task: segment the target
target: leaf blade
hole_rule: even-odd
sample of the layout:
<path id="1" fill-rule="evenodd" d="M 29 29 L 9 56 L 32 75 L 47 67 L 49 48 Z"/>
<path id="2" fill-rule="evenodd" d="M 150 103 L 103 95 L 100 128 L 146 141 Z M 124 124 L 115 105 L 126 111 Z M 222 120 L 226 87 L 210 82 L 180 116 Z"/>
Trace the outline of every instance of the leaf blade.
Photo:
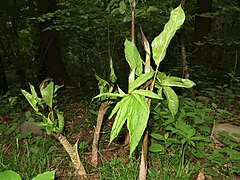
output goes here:
<path id="1" fill-rule="evenodd" d="M 126 39 L 124 44 L 125 50 L 124 49 L 125 53 L 125 57 L 129 65 L 131 70 L 135 68 L 136 68 L 135 71 L 136 75 L 140 76 L 142 73 L 142 64 L 143 62 L 139 53 L 135 44 L 130 41 Z"/>
<path id="2" fill-rule="evenodd" d="M 152 72 L 146 73 L 139 76 L 136 80 L 129 84 L 129 92 L 130 92 L 137 88 L 143 84 L 148 80 L 153 77 L 154 73 L 153 70 Z"/>
<path id="3" fill-rule="evenodd" d="M 152 47 L 153 57 L 154 60 L 156 65 L 159 66 L 160 63 L 164 58 L 165 57 L 167 48 L 170 43 L 171 39 L 172 39 L 176 32 L 181 26 L 183 23 L 185 19 L 185 15 L 183 10 L 180 5 L 177 8 L 172 11 L 170 17 L 169 21 L 165 24 L 164 29 L 160 34 L 160 35 L 155 38 L 152 43 Z"/>
<path id="4" fill-rule="evenodd" d="M 163 90 L 165 91 L 163 91 L 167 99 L 168 105 L 168 107 L 173 117 L 177 114 L 179 105 L 179 102 L 178 97 L 172 88 L 167 86 L 163 86 Z"/>
<path id="5" fill-rule="evenodd" d="M 117 112 L 117 116 L 116 117 L 113 125 L 112 128 L 110 135 L 110 143 L 117 137 L 119 133 L 127 119 L 130 113 L 131 109 L 131 103 L 132 99 L 129 95 L 127 98 L 126 96 L 124 103 L 123 102 L 121 103 L 119 108 Z"/>
<path id="6" fill-rule="evenodd" d="M 130 135 L 130 156 L 136 148 L 139 143 L 144 132 L 147 126 L 147 124 L 150 112 L 150 109 L 148 105 L 144 96 L 140 97 L 142 98 L 141 103 L 136 99 L 134 98 L 131 104 L 132 108 L 131 114 L 128 118 L 127 121 L 127 125 Z"/>
<path id="7" fill-rule="evenodd" d="M 153 92 L 149 90 L 145 90 L 141 89 L 140 90 L 136 90 L 132 91 L 132 94 L 136 94 L 151 98 L 158 99 L 163 99 L 157 94 L 156 94 Z"/>

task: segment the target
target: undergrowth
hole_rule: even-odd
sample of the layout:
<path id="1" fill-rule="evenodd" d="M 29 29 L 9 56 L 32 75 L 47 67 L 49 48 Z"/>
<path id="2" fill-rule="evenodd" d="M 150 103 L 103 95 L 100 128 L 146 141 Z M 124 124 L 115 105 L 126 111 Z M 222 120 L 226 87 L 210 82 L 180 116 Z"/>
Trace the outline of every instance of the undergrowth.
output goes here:
<path id="1" fill-rule="evenodd" d="M 230 137 L 225 134 L 220 134 L 223 138 L 222 145 L 218 147 L 210 138 L 212 129 L 215 123 L 231 123 L 239 125 L 239 95 L 235 93 L 237 89 L 224 86 L 204 90 L 193 94 L 189 92 L 183 92 L 180 98 L 180 107 L 175 119 L 172 119 L 169 111 L 164 104 L 155 104 L 153 116 L 150 121 L 150 155 L 148 175 L 148 179 L 195 179 L 200 172 L 204 172 L 206 177 L 216 179 L 220 178 L 231 179 L 240 174 L 240 168 L 239 164 L 240 158 L 240 145 Z M 56 169 L 56 176 L 60 178 L 67 179 L 72 170 L 69 159 L 58 143 L 56 143 L 53 139 L 29 134 L 22 135 L 19 129 L 22 122 L 27 120 L 26 111 L 27 104 L 22 101 L 21 97 L 8 95 L 0 98 L 1 103 L 0 145 L 0 172 L 7 170 L 12 170 L 17 172 L 25 179 L 30 179 L 40 173 Z M 80 143 L 79 150 L 80 156 L 85 157 L 85 164 L 90 172 L 100 179 L 136 179 L 138 176 L 138 170 L 139 160 L 135 159 L 135 156 L 127 158 L 115 158 L 107 159 L 102 155 L 102 161 L 98 167 L 92 167 L 88 162 L 88 152 L 90 152 L 90 144 L 91 137 L 83 139 Z M 93 126 L 95 119 L 95 115 L 85 114 L 87 121 L 82 120 L 76 127 L 82 128 L 86 131 L 92 131 Z M 76 110 L 75 104 L 68 108 L 68 122 L 76 116 L 71 116 L 73 110 Z M 109 124 L 106 123 L 102 141 L 108 142 L 106 133 L 109 133 Z M 81 133 L 85 131 L 76 128 L 73 130 L 67 129 L 67 133 L 72 134 Z M 88 109 L 92 107 L 92 113 L 95 106 L 89 106 L 89 103 L 84 103 Z M 82 109 L 85 105 L 79 105 Z M 66 105 L 60 104 L 64 107 Z M 82 113 L 87 111 L 80 111 Z"/>

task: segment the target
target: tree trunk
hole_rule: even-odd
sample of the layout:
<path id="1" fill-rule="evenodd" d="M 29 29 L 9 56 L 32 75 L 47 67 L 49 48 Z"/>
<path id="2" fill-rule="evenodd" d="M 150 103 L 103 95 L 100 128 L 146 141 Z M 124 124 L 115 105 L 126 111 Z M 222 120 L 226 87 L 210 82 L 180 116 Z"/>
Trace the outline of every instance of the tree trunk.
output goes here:
<path id="1" fill-rule="evenodd" d="M 5 73 L 5 71 L 2 59 L 1 58 L 1 54 L 0 57 L 0 96 L 5 94 L 7 92 L 8 88 L 7 81 Z"/>
<path id="2" fill-rule="evenodd" d="M 201 45 L 200 45 L 196 53 L 197 57 L 198 60 L 204 64 L 211 65 L 212 59 L 212 51 L 210 45 L 206 43 L 203 42 L 207 41 L 203 38 L 208 35 L 211 30 L 211 18 L 201 17 L 202 14 L 211 12 L 212 10 L 212 0 L 197 0 L 197 6 L 196 13 L 197 13 L 195 21 L 195 28 L 193 36 L 193 41 L 196 42 L 200 42 L 205 44 Z"/>
<path id="3" fill-rule="evenodd" d="M 40 65 L 39 80 L 41 81 L 47 77 L 48 76 L 54 79 L 54 81 L 58 82 L 62 82 L 62 81 L 66 82 L 70 79 L 68 74 L 65 68 L 65 66 L 62 60 L 61 55 L 59 40 L 58 36 L 58 32 L 57 32 L 53 30 L 46 30 L 44 29 L 52 25 L 52 21 L 46 21 L 44 22 L 39 23 L 40 35 L 40 42 L 39 51 L 40 59 L 39 57 Z M 45 13 L 52 12 L 56 10 L 56 5 L 57 1 L 55 0 L 38 0 L 37 3 L 37 7 L 41 16 L 43 14 Z"/>

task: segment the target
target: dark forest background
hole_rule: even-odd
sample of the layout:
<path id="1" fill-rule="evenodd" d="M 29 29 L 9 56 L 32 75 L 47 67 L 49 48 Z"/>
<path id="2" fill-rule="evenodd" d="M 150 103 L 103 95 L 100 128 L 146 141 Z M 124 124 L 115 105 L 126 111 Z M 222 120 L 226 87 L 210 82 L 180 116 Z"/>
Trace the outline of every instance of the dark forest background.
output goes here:
<path id="1" fill-rule="evenodd" d="M 124 54 L 124 41 L 133 39 L 131 25 L 132 4 L 135 0 L 0 0 L 0 180 L 3 171 L 12 170 L 18 173 L 25 179 L 30 179 L 43 172 L 54 170 L 57 179 L 74 179 L 76 174 L 69 155 L 76 142 L 75 157 L 80 157 L 90 179 L 137 179 L 139 175 L 140 154 L 142 143 L 148 148 L 147 171 L 147 179 L 190 179 L 240 179 L 240 138 L 231 134 L 240 132 L 240 0 L 136 0 L 135 18 L 135 43 L 143 59 L 146 55 L 142 43 L 141 27 L 150 44 L 161 33 L 170 16 L 171 11 L 181 4 L 186 16 L 184 24 L 176 33 L 167 49 L 167 53 L 159 68 L 162 73 L 157 78 L 164 78 L 166 84 L 155 85 L 154 93 L 158 93 L 157 98 L 164 98 L 159 101 L 153 99 L 145 108 L 151 111 L 146 127 L 144 123 L 135 123 L 135 119 L 142 121 L 142 106 L 146 101 L 127 101 L 131 106 L 123 109 L 122 121 L 131 117 L 135 125 L 132 130 L 139 129 L 139 124 L 144 127 L 148 139 L 142 138 L 131 158 L 129 154 L 129 136 L 124 125 L 113 143 L 109 144 L 109 139 L 116 115 L 109 119 L 110 111 L 120 98 L 104 96 L 93 99 L 101 92 L 114 92 L 118 87 L 119 95 L 126 97 L 123 91 L 130 97 L 134 91 L 127 91 L 130 70 Z M 98 134 L 95 155 L 99 157 L 99 164 L 93 164 L 90 157 L 96 135 Z M 164 86 L 175 86 L 191 88 L 194 84 L 186 79 L 192 80 L 197 85 L 190 89 L 172 87 L 175 91 L 165 91 Z M 180 77 L 185 79 L 171 78 L 177 82 L 169 85 L 167 79 L 168 75 Z M 55 87 L 53 81 L 57 85 L 64 85 L 55 95 L 50 87 Z M 64 151 L 62 139 L 68 141 L 69 152 Z M 113 81 L 116 76 L 108 76 L 112 72 L 111 61 L 117 77 L 117 82 Z M 135 114 L 137 118 L 132 118 L 132 109 L 137 110 Z M 152 84 L 148 81 L 140 91 Z M 216 136 L 224 129 L 227 133 Z M 29 83 L 33 84 L 30 94 Z M 38 127 L 35 122 L 42 123 Z"/>
<path id="2" fill-rule="evenodd" d="M 1 94 L 6 93 L 7 89 L 17 88 L 26 88 L 28 82 L 37 84 L 47 77 L 51 77 L 57 82 L 63 82 L 66 84 L 80 84 L 80 86 L 94 86 L 95 82 L 94 73 L 103 78 L 107 78 L 109 73 L 109 56 L 113 58 L 114 66 L 119 77 L 119 83 L 124 85 L 124 80 L 128 75 L 128 67 L 124 59 L 123 47 L 123 43 L 126 38 L 130 39 L 130 9 L 127 2 L 123 4 L 120 0 L 106 1 L 108 0 L 78 1 L 73 0 L 63 1 L 50 0 L 44 1 L 30 1 L 26 0 L 22 1 L 10 0 L 12 1 L 0 1 L 0 22 L 0 90 Z M 176 74 L 181 76 L 184 69 L 181 58 L 181 47 L 185 47 L 189 73 L 191 78 L 200 86 L 202 81 L 208 81 L 220 83 L 226 83 L 232 76 L 237 77 L 240 66 L 238 62 L 239 58 L 239 30 L 240 26 L 239 13 L 240 9 L 239 5 L 239 1 L 225 1 L 199 0 L 197 1 L 187 1 L 185 4 L 186 21 L 183 27 L 174 38 L 168 50 L 166 61 L 162 64 L 161 68 L 171 74 Z M 153 0 L 149 1 L 138 1 L 136 13 L 136 44 L 141 50 L 141 37 L 140 26 L 142 27 L 150 43 L 155 36 L 159 34 L 167 21 L 172 8 L 178 6 L 180 2 L 176 1 L 166 1 Z"/>

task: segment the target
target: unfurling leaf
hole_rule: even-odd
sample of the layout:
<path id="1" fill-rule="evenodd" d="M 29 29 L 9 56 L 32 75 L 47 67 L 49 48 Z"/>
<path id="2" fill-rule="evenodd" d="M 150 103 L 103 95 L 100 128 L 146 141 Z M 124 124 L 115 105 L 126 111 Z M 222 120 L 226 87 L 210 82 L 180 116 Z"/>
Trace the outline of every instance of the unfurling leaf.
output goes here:
<path id="1" fill-rule="evenodd" d="M 148 53 L 150 55 L 151 54 L 150 50 L 150 46 L 148 41 L 141 27 L 140 28 L 142 36 L 142 44 L 146 53 Z"/>
<path id="2" fill-rule="evenodd" d="M 151 68 L 151 62 L 150 64 L 151 55 L 150 46 L 148 41 L 141 27 L 140 28 L 142 36 L 142 44 L 146 53 L 145 63 L 144 68 L 144 73 L 146 73 L 150 72 Z"/>
<path id="3" fill-rule="evenodd" d="M 135 68 L 136 70 L 135 66 L 134 68 L 130 70 L 129 76 L 128 80 L 130 85 L 133 81 L 134 83 L 135 77 Z"/>
<path id="4" fill-rule="evenodd" d="M 116 74 L 115 76 L 115 71 L 114 70 L 112 57 L 111 56 L 109 62 L 110 60 L 110 81 L 113 83 L 115 83 L 117 79 Z"/>

